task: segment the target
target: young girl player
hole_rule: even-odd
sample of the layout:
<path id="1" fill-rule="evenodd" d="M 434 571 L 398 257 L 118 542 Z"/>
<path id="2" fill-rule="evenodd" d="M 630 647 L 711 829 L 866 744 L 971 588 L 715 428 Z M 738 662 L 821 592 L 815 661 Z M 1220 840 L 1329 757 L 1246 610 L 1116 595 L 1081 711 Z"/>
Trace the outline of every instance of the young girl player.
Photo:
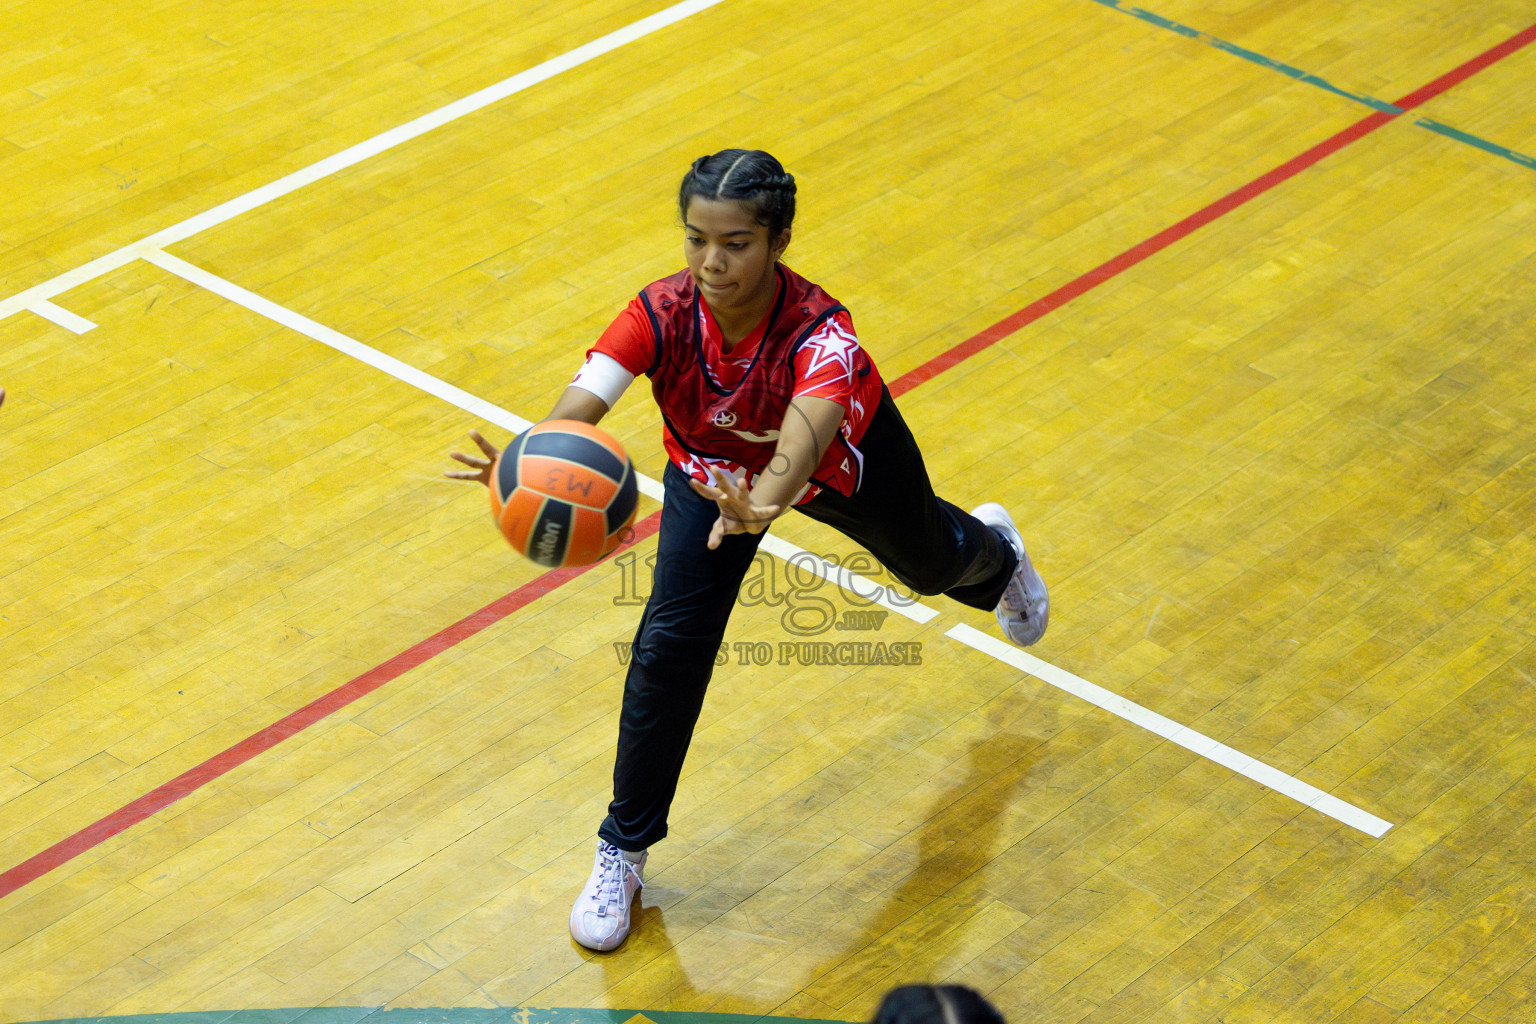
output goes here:
<path id="1" fill-rule="evenodd" d="M 1048 594 L 1007 511 L 989 502 L 969 514 L 935 496 L 920 451 L 869 356 L 857 341 L 849 312 L 823 290 L 782 265 L 795 211 L 795 183 L 775 158 L 761 151 L 727 150 L 695 161 L 679 188 L 686 269 L 647 286 L 602 335 L 548 417 L 598 423 L 636 377 L 646 375 L 663 418 L 663 442 L 669 457 L 653 587 L 635 636 L 620 717 L 612 803 L 601 826 L 594 868 L 570 915 L 573 939 L 594 950 L 612 950 L 629 934 L 631 898 L 641 885 L 648 848 L 666 835 L 668 812 L 738 589 L 772 520 L 788 507 L 834 527 L 874 554 L 903 584 L 924 595 L 945 594 L 971 607 L 994 610 L 1005 633 L 1021 646 L 1036 643 L 1047 627 Z M 447 475 L 486 482 L 498 451 L 475 432 L 483 457 L 452 454 L 472 469 Z"/>

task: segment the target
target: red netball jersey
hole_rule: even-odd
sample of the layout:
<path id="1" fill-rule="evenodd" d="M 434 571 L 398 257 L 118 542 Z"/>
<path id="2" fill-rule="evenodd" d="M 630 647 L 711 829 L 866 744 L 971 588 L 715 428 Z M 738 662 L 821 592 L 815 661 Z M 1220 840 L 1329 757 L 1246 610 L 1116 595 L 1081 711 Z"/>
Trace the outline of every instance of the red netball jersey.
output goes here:
<path id="1" fill-rule="evenodd" d="M 719 467 L 751 485 L 772 458 L 791 399 L 808 396 L 837 401 L 845 410 L 843 422 L 797 503 L 812 498 L 824 486 L 847 496 L 857 490 L 863 462 L 857 446 L 881 397 L 882 380 L 855 336 L 848 311 L 817 286 L 779 265 L 775 301 L 764 321 L 727 352 L 723 351 L 723 337 L 706 302 L 699 300 L 693 279 L 685 270 L 647 286 L 604 333 L 592 350 L 612 357 L 631 373 L 648 376 L 664 422 L 663 441 L 672 462 L 695 479 L 713 484 L 708 467 Z"/>

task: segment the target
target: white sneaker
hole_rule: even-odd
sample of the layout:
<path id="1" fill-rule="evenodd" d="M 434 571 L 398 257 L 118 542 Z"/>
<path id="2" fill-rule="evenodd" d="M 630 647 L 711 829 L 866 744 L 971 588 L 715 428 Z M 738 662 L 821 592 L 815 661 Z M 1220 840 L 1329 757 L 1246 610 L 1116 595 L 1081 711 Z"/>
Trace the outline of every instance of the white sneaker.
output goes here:
<path id="1" fill-rule="evenodd" d="M 599 951 L 613 950 L 624 941 L 630 931 L 630 908 L 635 892 L 643 887 L 642 873 L 649 852 L 641 853 L 639 861 L 631 863 L 619 849 L 605 841 L 599 840 L 594 866 L 586 885 L 574 903 L 569 922 L 571 937 L 583 946 Z"/>
<path id="2" fill-rule="evenodd" d="M 1045 583 L 1030 561 L 1021 536 L 1006 509 L 996 503 L 986 503 L 972 510 L 972 515 L 997 531 L 1012 545 L 1019 559 L 1018 564 L 996 609 L 998 622 L 1009 639 L 1021 646 L 1030 646 L 1039 641 L 1048 627 L 1049 599 Z"/>

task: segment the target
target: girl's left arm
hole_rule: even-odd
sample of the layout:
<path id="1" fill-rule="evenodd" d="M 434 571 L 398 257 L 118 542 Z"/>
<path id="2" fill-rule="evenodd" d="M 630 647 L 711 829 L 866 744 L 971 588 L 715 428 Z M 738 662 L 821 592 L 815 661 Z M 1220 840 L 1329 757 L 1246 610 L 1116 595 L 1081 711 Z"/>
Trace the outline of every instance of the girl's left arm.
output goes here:
<path id="1" fill-rule="evenodd" d="M 720 513 L 707 545 L 714 549 L 725 534 L 747 532 L 761 534 L 778 514 L 789 505 L 808 481 L 836 435 L 844 416 L 844 408 L 833 400 L 802 396 L 792 401 L 782 423 L 774 456 L 751 490 L 726 477 L 718 478 L 715 488 L 691 480 L 695 492 L 718 502 Z"/>
<path id="2" fill-rule="evenodd" d="M 800 397 L 791 402 L 780 429 L 780 434 L 774 456 L 752 489 L 752 498 L 756 505 L 775 505 L 785 509 L 805 485 L 824 456 L 842 423 L 845 413 L 843 406 L 832 400 L 814 397 Z"/>

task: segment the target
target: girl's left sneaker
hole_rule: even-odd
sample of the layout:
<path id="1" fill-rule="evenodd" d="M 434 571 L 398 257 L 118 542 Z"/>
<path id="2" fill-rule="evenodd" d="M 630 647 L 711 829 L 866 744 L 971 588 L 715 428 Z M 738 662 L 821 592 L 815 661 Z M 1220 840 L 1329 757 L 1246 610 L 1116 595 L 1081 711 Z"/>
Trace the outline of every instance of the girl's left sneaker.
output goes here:
<path id="1" fill-rule="evenodd" d="M 996 503 L 986 503 L 972 510 L 971 514 L 1001 534 L 1014 549 L 1018 557 L 1018 564 L 996 609 L 998 622 L 1009 639 L 1020 646 L 1031 646 L 1040 640 L 1047 628 L 1049 613 L 1049 600 L 1046 584 L 1031 563 L 1020 534 L 1006 509 Z"/>

